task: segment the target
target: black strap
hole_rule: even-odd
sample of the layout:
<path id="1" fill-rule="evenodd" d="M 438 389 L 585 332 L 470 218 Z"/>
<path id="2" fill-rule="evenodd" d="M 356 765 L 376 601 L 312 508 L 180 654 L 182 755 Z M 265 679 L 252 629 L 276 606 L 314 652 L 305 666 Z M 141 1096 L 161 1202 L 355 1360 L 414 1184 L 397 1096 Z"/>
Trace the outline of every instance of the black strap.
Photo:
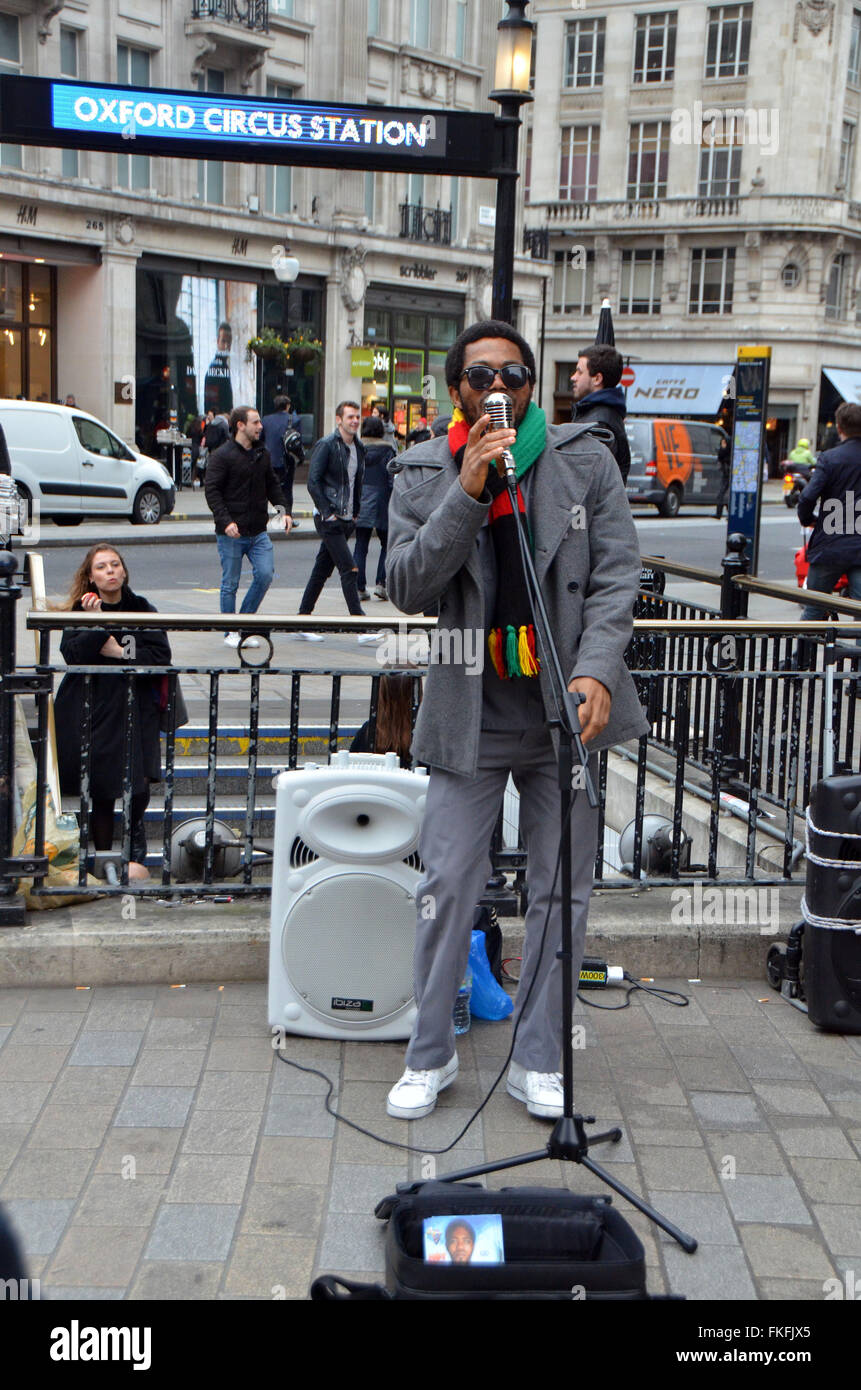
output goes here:
<path id="1" fill-rule="evenodd" d="M 311 1301 L 343 1301 L 349 1299 L 356 1299 L 378 1301 L 391 1300 L 392 1296 L 382 1284 L 374 1283 L 362 1283 L 349 1280 L 341 1276 L 323 1275 L 313 1281 L 310 1291 Z"/>

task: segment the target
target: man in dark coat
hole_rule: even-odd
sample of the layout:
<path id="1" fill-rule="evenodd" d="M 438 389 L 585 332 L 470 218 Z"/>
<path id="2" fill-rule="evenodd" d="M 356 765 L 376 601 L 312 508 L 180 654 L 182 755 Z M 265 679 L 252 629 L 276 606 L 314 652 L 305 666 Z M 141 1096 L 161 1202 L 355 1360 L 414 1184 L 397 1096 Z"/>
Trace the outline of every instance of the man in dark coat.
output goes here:
<path id="1" fill-rule="evenodd" d="M 630 466 L 630 448 L 624 425 L 626 410 L 624 393 L 618 384 L 623 370 L 622 357 L 615 348 L 607 344 L 592 344 L 580 352 L 577 365 L 571 378 L 574 400 L 571 420 L 577 423 L 593 421 L 609 429 L 613 436 L 613 442 L 607 445 L 619 465 L 623 481 L 626 482 Z"/>
<path id="2" fill-rule="evenodd" d="M 830 593 L 843 573 L 847 574 L 849 582 L 847 597 L 861 601 L 861 404 L 844 403 L 836 410 L 835 421 L 840 443 L 820 455 L 811 477 L 798 502 L 798 518 L 802 525 L 814 527 L 807 549 L 809 565 L 807 589 Z M 801 620 L 816 620 L 826 617 L 824 608 L 809 604 L 801 613 Z M 820 503 L 818 515 L 814 510 L 818 499 Z"/>
<path id="3" fill-rule="evenodd" d="M 268 451 L 261 442 L 262 422 L 255 408 L 243 406 L 231 412 L 230 429 L 233 438 L 210 457 L 205 477 L 206 500 L 214 516 L 217 542 L 222 569 L 220 608 L 221 613 L 234 613 L 243 558 L 247 556 L 252 567 L 253 581 L 241 604 L 240 613 L 255 613 L 274 578 L 274 560 L 272 543 L 267 531 L 269 502 L 280 509 L 282 525 L 289 535 L 292 523 L 284 494 L 274 472 Z M 243 639 L 239 631 L 225 635 L 225 644 L 237 649 Z M 258 638 L 245 637 L 244 646 L 259 647 Z"/>

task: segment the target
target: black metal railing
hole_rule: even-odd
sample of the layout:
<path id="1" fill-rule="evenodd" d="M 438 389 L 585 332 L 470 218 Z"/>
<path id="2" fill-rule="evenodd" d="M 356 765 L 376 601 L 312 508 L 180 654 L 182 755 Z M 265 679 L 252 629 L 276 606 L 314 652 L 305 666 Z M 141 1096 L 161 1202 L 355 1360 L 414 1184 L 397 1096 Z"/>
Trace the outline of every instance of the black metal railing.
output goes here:
<path id="1" fill-rule="evenodd" d="M 399 205 L 400 219 L 400 237 L 425 242 L 446 245 L 450 245 L 452 217 L 451 209 L 445 210 L 439 207 L 427 208 L 423 204 L 404 203 Z"/>
<path id="2" fill-rule="evenodd" d="M 269 24 L 269 7 L 268 0 L 192 0 L 192 8 L 191 19 L 196 20 L 211 20 L 243 27 L 255 32 L 268 32 Z"/>

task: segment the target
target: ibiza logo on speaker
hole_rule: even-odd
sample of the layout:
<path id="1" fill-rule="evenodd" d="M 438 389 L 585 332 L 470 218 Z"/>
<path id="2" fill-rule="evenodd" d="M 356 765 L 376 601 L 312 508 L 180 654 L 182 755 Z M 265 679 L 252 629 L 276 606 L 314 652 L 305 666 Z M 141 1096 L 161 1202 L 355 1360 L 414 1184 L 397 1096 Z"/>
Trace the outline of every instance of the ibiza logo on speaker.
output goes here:
<path id="1" fill-rule="evenodd" d="M 333 1010 L 346 1011 L 354 1011 L 366 1013 L 372 1012 L 374 1007 L 374 1000 L 369 1000 L 341 997 L 333 997 L 331 1001 L 331 1007 Z"/>

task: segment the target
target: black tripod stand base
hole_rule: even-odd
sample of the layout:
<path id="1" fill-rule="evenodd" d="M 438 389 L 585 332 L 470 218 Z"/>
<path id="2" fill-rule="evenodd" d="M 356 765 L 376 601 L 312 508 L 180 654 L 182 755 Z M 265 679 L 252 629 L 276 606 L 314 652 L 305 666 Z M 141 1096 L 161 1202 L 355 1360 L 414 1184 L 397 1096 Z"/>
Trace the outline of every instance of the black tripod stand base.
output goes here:
<path id="1" fill-rule="evenodd" d="M 593 1136 L 586 1136 L 584 1124 L 595 1122 L 593 1118 L 576 1114 L 559 1118 L 544 1149 L 523 1154 L 439 1176 L 435 1181 L 452 1183 L 550 1158 L 576 1162 L 585 1167 L 667 1233 L 689 1254 L 695 1253 L 698 1245 L 696 1239 L 679 1229 L 632 1191 L 587 1156 L 590 1144 L 609 1141 L 619 1142 L 623 1132 L 618 1128 Z M 419 1191 L 424 1184 L 420 1181 L 397 1186 L 400 1194 L 412 1194 Z"/>

